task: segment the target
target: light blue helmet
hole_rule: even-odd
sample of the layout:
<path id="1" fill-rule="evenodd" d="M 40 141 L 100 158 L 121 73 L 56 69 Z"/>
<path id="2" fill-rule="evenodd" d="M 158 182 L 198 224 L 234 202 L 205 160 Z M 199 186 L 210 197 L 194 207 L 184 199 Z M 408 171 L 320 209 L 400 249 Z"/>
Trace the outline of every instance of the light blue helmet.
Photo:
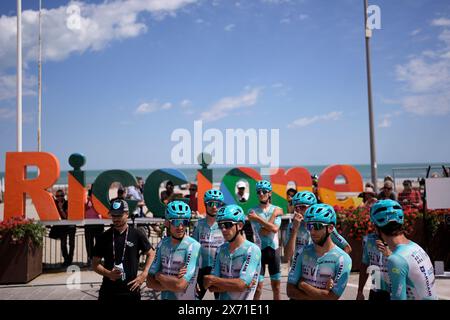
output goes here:
<path id="1" fill-rule="evenodd" d="M 213 201 L 217 201 L 224 202 L 224 197 L 223 193 L 219 190 L 213 189 L 209 189 L 204 195 L 204 202 Z"/>
<path id="2" fill-rule="evenodd" d="M 165 213 L 165 218 L 169 220 L 174 219 L 190 219 L 191 217 L 191 210 L 189 206 L 189 205 L 182 201 L 173 201 L 169 203 L 168 202 Z"/>
<path id="3" fill-rule="evenodd" d="M 220 208 L 217 214 L 216 220 L 218 223 L 222 221 L 227 221 L 240 222 L 245 223 L 245 215 L 243 209 L 238 205 L 237 205 L 231 204 L 233 205 L 228 205 Z"/>
<path id="4" fill-rule="evenodd" d="M 370 211 L 370 218 L 372 223 L 379 227 L 382 227 L 386 225 L 390 222 L 396 222 L 400 224 L 404 224 L 404 214 L 403 210 L 401 206 L 397 201 L 387 199 L 385 200 L 380 200 L 373 204 Z"/>
<path id="5" fill-rule="evenodd" d="M 256 191 L 261 190 L 273 191 L 272 190 L 272 186 L 270 182 L 266 180 L 261 180 L 256 183 Z"/>
<path id="6" fill-rule="evenodd" d="M 292 205 L 294 206 L 304 204 L 302 205 L 307 205 L 311 206 L 317 204 L 317 199 L 314 193 L 307 191 L 303 191 L 301 192 L 297 192 L 292 199 Z"/>
<path id="7" fill-rule="evenodd" d="M 306 223 L 315 222 L 320 222 L 326 224 L 331 224 L 336 225 L 336 215 L 335 211 L 332 206 L 325 204 L 315 204 L 308 208 L 305 213 L 304 219 Z"/>

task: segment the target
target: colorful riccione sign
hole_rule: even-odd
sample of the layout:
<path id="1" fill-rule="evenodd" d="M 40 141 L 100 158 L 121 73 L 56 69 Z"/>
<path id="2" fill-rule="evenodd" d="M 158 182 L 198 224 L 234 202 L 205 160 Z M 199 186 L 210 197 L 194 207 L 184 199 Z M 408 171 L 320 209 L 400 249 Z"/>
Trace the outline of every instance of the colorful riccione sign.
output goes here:
<path id="1" fill-rule="evenodd" d="M 7 152 L 6 156 L 5 175 L 5 195 L 4 220 L 16 216 L 26 216 L 25 207 L 26 194 L 31 198 L 40 219 L 44 221 L 52 221 L 60 219 L 52 194 L 48 191 L 58 180 L 60 173 L 59 161 L 52 153 L 40 152 Z M 362 201 L 353 195 L 342 198 L 342 194 L 357 194 L 363 191 L 363 180 L 360 174 L 354 167 L 347 165 L 333 165 L 328 167 L 320 174 L 318 182 L 318 193 L 322 202 L 343 207 L 355 207 Z M 221 182 L 220 189 L 224 194 L 226 204 L 238 204 L 242 206 L 245 212 L 259 204 L 255 189 L 256 182 L 262 179 L 261 175 L 254 169 L 246 167 L 238 167 L 228 171 Z M 84 220 L 84 205 L 86 201 L 86 192 L 85 174 L 81 167 L 85 165 L 86 160 L 82 154 L 72 154 L 69 158 L 69 164 L 74 169 L 68 172 L 68 220 Z M 180 186 L 189 182 L 184 174 L 176 169 L 159 169 L 151 172 L 145 181 L 144 190 L 144 200 L 147 207 L 154 217 L 164 217 L 165 204 L 160 200 L 160 185 L 169 180 Z M 287 206 L 286 193 L 288 182 L 294 182 L 298 191 L 312 191 L 312 183 L 311 176 L 307 169 L 300 167 L 295 167 L 288 170 L 280 169 L 272 171 L 269 179 L 273 185 L 272 203 L 280 207 L 286 212 Z M 119 183 L 124 187 L 136 185 L 137 181 L 131 172 L 123 170 L 108 170 L 103 172 L 95 179 L 92 189 L 92 196 L 94 208 L 101 214 L 103 218 L 108 218 L 109 205 L 110 201 L 109 190 L 113 183 Z M 204 193 L 213 187 L 213 170 L 209 169 L 203 165 L 197 172 L 198 196 L 198 207 L 200 212 L 205 212 L 204 204 L 202 200 Z M 239 180 L 246 181 L 249 187 L 249 200 L 243 203 L 238 202 L 236 194 L 236 185 Z M 39 175 L 33 179 L 28 179 L 26 175 L 29 166 L 38 167 Z M 137 201 L 127 200 L 131 213 L 137 207 Z M 336 183 L 339 178 L 344 183 Z"/>

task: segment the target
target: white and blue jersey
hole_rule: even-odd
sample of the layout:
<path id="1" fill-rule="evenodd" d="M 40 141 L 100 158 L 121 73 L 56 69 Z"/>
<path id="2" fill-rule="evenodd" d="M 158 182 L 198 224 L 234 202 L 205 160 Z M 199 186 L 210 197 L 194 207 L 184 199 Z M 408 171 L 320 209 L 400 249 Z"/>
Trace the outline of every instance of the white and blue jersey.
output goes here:
<path id="1" fill-rule="evenodd" d="M 278 233 L 271 232 L 268 236 L 262 236 L 260 233 L 262 226 L 261 224 L 255 221 L 251 221 L 251 225 L 253 230 L 255 242 L 262 250 L 269 246 L 275 250 L 279 248 Z M 271 204 L 268 209 L 264 212 L 260 207 L 256 207 L 250 210 L 254 210 L 257 215 L 261 217 L 268 222 L 271 218 L 276 208 L 280 208 Z M 279 227 L 281 224 L 281 216 L 275 217 L 274 224 Z"/>
<path id="2" fill-rule="evenodd" d="M 314 244 L 310 244 L 301 248 L 295 253 L 288 278 L 288 283 L 297 286 L 300 280 L 304 281 L 312 286 L 321 289 L 326 289 L 326 285 L 329 279 L 333 279 L 334 285 L 331 291 L 340 298 L 346 287 L 352 266 L 352 261 L 349 255 L 337 246 L 335 246 L 321 257 L 317 257 Z"/>
<path id="3" fill-rule="evenodd" d="M 179 272 L 182 267 L 186 267 L 187 269 L 186 273 L 183 277 L 189 284 L 185 291 L 183 292 L 162 291 L 161 298 L 167 300 L 195 300 L 195 291 L 198 269 L 198 260 L 200 249 L 200 245 L 196 240 L 186 235 L 179 244 L 175 245 L 172 244 L 172 238 L 169 236 L 162 239 L 159 243 L 156 250 L 155 258 L 149 270 L 149 274 L 154 276 L 156 273 L 161 272 L 166 275 L 173 276 L 178 276 Z"/>
<path id="4" fill-rule="evenodd" d="M 216 222 L 211 226 L 207 223 L 207 219 L 205 218 L 200 220 L 199 220 L 193 232 L 192 237 L 201 244 L 200 268 L 211 267 L 213 266 L 215 256 L 217 248 L 221 246 L 224 242 L 223 235 Z"/>
<path id="5" fill-rule="evenodd" d="M 253 285 L 243 292 L 221 292 L 219 296 L 219 300 L 253 300 L 254 295 L 258 284 L 258 280 L 261 267 L 261 251 L 259 247 L 245 239 L 244 243 L 231 253 L 229 249 L 229 243 L 227 242 L 222 245 L 217 251 L 213 269 L 211 274 L 220 278 L 235 279 L 242 279 L 248 287 L 254 280 Z"/>
<path id="6" fill-rule="evenodd" d="M 434 269 L 429 257 L 423 249 L 417 244 L 411 241 L 407 244 L 399 244 L 387 259 L 387 268 L 391 283 L 391 300 L 436 300 L 437 296 L 435 292 L 434 285 L 435 280 L 434 273 Z"/>
<path id="7" fill-rule="evenodd" d="M 312 244 L 312 240 L 309 232 L 306 227 L 306 223 L 302 220 L 299 227 L 297 232 L 297 236 L 295 244 L 295 251 L 306 245 Z M 345 238 L 339 234 L 335 227 L 330 235 L 330 236 L 334 244 L 338 246 L 339 248 L 343 249 L 349 245 Z M 289 240 L 290 236 L 292 232 L 292 221 L 288 226 L 285 240 L 284 245 L 286 246 Z"/>
<path id="8" fill-rule="evenodd" d="M 376 242 L 379 238 L 375 233 L 371 233 L 363 238 L 363 248 L 362 263 L 368 266 L 372 269 L 372 290 L 377 291 L 382 290 L 390 293 L 390 285 L 389 276 L 387 270 L 387 257 L 381 253 L 378 249 Z"/>

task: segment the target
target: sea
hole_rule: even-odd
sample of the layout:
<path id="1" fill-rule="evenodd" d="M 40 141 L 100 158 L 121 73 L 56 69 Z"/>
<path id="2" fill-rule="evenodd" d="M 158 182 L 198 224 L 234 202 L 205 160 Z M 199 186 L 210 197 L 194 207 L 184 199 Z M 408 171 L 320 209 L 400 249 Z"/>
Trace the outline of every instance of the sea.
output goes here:
<path id="1" fill-rule="evenodd" d="M 387 175 L 399 180 L 410 179 L 417 181 L 418 179 L 427 177 L 428 170 L 430 177 L 434 172 L 440 176 L 444 176 L 442 166 L 450 167 L 450 162 L 445 163 L 414 163 L 378 164 L 377 171 L 378 180 L 382 180 Z M 142 169 L 112 168 L 105 169 L 101 170 L 85 170 L 86 183 L 89 184 L 93 183 L 98 175 L 104 171 L 114 169 L 119 169 L 127 171 L 136 176 L 146 179 L 150 173 L 157 169 L 156 168 Z M 234 167 L 217 167 L 211 166 L 208 168 L 213 170 L 213 179 L 214 183 L 220 183 L 225 175 Z M 197 170 L 201 168 L 199 167 L 173 167 L 185 175 L 188 181 L 196 181 Z M 371 181 L 371 166 L 368 164 L 354 164 L 353 166 L 359 171 L 362 176 L 364 181 Z M 313 175 L 319 175 L 329 165 L 298 165 L 298 167 L 304 167 Z M 59 178 L 56 184 L 63 185 L 67 184 L 68 176 L 66 171 L 62 170 Z M 27 174 L 28 179 L 36 178 L 38 172 L 30 170 Z M 280 166 L 280 168 L 287 170 L 296 166 Z M 0 172 L 0 181 L 3 181 L 4 176 L 4 172 Z M 259 172 L 261 167 L 251 167 Z M 263 175 L 263 179 L 268 177 Z"/>

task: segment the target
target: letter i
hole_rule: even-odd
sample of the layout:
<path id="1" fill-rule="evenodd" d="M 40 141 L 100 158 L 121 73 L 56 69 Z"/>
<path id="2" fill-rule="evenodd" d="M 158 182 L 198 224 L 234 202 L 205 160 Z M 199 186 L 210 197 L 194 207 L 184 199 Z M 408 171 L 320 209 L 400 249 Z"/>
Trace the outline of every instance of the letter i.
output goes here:
<path id="1" fill-rule="evenodd" d="M 79 169 L 84 165 L 86 161 L 85 157 L 80 154 L 72 154 L 69 158 L 69 165 L 75 169 L 68 172 L 68 220 L 83 220 L 85 213 L 86 194 L 85 187 L 85 172 Z"/>

